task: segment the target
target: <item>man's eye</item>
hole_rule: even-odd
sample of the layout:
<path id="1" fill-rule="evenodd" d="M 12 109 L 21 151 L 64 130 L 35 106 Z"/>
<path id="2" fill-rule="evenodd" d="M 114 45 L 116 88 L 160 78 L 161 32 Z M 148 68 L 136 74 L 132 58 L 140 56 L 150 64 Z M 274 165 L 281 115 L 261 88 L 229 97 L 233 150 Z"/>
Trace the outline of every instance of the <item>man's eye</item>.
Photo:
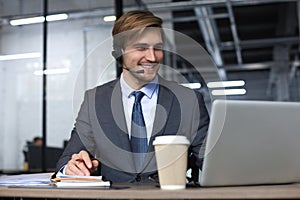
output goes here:
<path id="1" fill-rule="evenodd" d="M 146 47 L 142 46 L 136 46 L 136 49 L 140 51 L 146 50 Z"/>
<path id="2" fill-rule="evenodd" d="M 158 45 L 153 48 L 156 50 L 163 50 L 163 46 L 162 45 Z"/>

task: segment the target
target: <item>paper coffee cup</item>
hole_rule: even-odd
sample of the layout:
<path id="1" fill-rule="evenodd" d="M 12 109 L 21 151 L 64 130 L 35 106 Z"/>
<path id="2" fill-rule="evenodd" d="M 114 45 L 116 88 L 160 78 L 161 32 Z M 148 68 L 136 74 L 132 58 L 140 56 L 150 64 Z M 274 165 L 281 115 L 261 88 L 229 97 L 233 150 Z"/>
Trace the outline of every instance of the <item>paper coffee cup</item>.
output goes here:
<path id="1" fill-rule="evenodd" d="M 158 171 L 160 186 L 161 189 L 171 190 L 180 189 L 186 189 L 186 181 L 187 159 L 187 155 L 188 147 L 190 143 L 188 139 L 184 136 L 169 135 L 167 136 L 160 136 L 156 137 L 153 143 L 155 149 L 155 153 Z"/>

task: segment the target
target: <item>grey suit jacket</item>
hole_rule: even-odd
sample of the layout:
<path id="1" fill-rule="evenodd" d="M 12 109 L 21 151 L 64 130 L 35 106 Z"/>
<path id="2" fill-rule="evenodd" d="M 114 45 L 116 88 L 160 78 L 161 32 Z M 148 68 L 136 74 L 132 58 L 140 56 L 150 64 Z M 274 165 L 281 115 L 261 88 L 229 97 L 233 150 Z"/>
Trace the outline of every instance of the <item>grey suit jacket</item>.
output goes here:
<path id="1" fill-rule="evenodd" d="M 131 151 L 130 140 L 128 134 L 125 118 L 119 79 L 107 83 L 87 91 L 80 109 L 70 140 L 57 164 L 57 171 L 71 159 L 72 154 L 77 153 L 81 150 L 87 150 L 93 156 L 97 157 L 101 163 L 101 173 L 105 178 L 114 182 L 149 182 L 149 175 L 157 173 L 154 149 L 152 143 L 155 137 L 161 135 L 184 135 L 190 140 L 189 155 L 194 158 L 192 165 L 202 168 L 203 154 L 202 152 L 209 122 L 209 116 L 202 96 L 200 93 L 181 86 L 174 82 L 167 81 L 159 77 L 159 87 L 158 100 L 152 134 L 149 143 L 148 152 L 145 158 L 142 171 L 136 171 L 134 166 L 133 159 L 135 155 Z"/>

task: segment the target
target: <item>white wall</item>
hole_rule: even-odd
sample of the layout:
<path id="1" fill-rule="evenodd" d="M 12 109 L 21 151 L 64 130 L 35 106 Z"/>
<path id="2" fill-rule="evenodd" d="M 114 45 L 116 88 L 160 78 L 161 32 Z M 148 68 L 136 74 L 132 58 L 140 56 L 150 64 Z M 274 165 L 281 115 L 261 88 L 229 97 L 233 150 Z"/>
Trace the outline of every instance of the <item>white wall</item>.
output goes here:
<path id="1" fill-rule="evenodd" d="M 33 92 L 37 84 L 32 85 L 31 90 L 28 75 L 28 68 L 27 64 L 31 62 L 38 62 L 40 59 L 31 59 L 26 62 L 23 60 L 1 61 L 2 79 L 2 85 L 0 97 L 3 101 L 1 105 L 3 112 L 2 118 L 3 117 L 0 135 L 2 139 L 3 145 L 1 145 L 2 162 L 1 163 L 3 169 L 12 169 L 19 168 L 21 163 L 19 158 L 22 154 L 22 147 L 23 133 L 34 131 L 35 127 L 39 126 L 25 123 L 29 126 L 25 130 L 22 126 L 22 123 L 33 118 L 38 111 L 38 107 L 34 106 L 27 112 L 22 115 L 21 114 L 24 105 L 29 102 L 30 97 L 34 97 Z M 40 46 L 38 42 L 27 43 L 32 40 L 32 32 L 39 32 L 38 28 L 28 32 L 27 33 L 26 28 L 17 27 L 17 32 L 10 27 L 2 27 L 1 32 L 1 55 L 36 51 L 40 51 Z M 31 98 L 32 102 L 35 98 Z M 38 38 L 34 39 L 38 41 Z M 38 99 L 35 99 L 36 103 Z"/>
<path id="2" fill-rule="evenodd" d="M 0 61 L 1 78 L 0 95 L 1 102 L 0 114 L 1 112 L 0 137 L 2 139 L 0 143 L 0 169 L 9 170 L 23 169 L 23 156 L 22 151 L 27 140 L 32 140 L 34 136 L 42 136 L 42 76 L 38 76 L 34 75 L 34 71 L 42 69 L 42 58 L 36 58 L 34 59 L 26 59 L 14 61 Z M 83 28 L 90 24 L 95 24 L 95 20 L 82 20 L 58 22 L 49 23 L 48 32 L 48 69 L 59 68 L 69 68 L 70 72 L 68 74 L 56 75 L 48 75 L 47 80 L 47 146 L 53 146 L 62 147 L 64 139 L 68 139 L 74 122 L 73 107 L 73 99 L 76 81 L 78 81 L 78 76 L 85 76 L 80 70 L 85 59 L 84 54 L 84 35 Z M 8 26 L 2 27 L 0 34 L 0 55 L 19 53 L 34 52 L 42 52 L 42 26 L 40 25 L 29 25 L 21 27 L 12 27 Z M 108 25 L 99 30 L 93 41 L 88 41 L 97 44 L 107 37 L 112 29 Z M 76 88 L 78 93 L 82 93 L 86 89 L 81 86 Z M 100 67 L 103 61 L 99 59 L 95 68 Z"/>
<path id="3" fill-rule="evenodd" d="M 4 102 L 3 98 L 0 98 L 0 135 L 3 131 L 4 133 Z M 2 94 L 3 94 L 4 90 L 4 67 L 3 69 L 2 65 L 0 61 L 0 94 Z M 0 168 L 1 168 L 4 162 L 4 154 L 2 153 L 0 153 Z M 0 151 L 3 151 L 1 147 L 5 146 L 4 145 L 4 142 L 1 138 L 0 140 Z M 2 96 L 4 95 L 0 95 Z"/>

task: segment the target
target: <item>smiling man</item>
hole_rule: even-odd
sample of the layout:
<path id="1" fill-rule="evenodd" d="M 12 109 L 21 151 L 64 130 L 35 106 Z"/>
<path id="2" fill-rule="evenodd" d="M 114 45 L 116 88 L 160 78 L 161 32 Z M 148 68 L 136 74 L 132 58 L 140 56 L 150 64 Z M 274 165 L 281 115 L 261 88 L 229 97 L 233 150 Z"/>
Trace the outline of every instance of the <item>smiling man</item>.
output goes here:
<path id="1" fill-rule="evenodd" d="M 209 123 L 209 117 L 201 93 L 181 86 L 174 82 L 167 81 L 158 75 L 159 68 L 162 67 L 164 38 L 161 19 L 148 11 L 137 10 L 126 13 L 116 21 L 112 32 L 113 38 L 113 55 L 118 63 L 123 69 L 120 77 L 110 82 L 87 91 L 82 104 L 69 142 L 57 164 L 57 172 L 72 175 L 91 175 L 96 170 L 107 179 L 116 182 L 150 182 L 152 177 L 157 174 L 157 169 L 154 151 L 152 143 L 156 136 L 167 135 L 184 135 L 190 140 L 189 153 L 189 164 L 200 169 L 202 165 L 203 157 L 202 151 Z"/>

